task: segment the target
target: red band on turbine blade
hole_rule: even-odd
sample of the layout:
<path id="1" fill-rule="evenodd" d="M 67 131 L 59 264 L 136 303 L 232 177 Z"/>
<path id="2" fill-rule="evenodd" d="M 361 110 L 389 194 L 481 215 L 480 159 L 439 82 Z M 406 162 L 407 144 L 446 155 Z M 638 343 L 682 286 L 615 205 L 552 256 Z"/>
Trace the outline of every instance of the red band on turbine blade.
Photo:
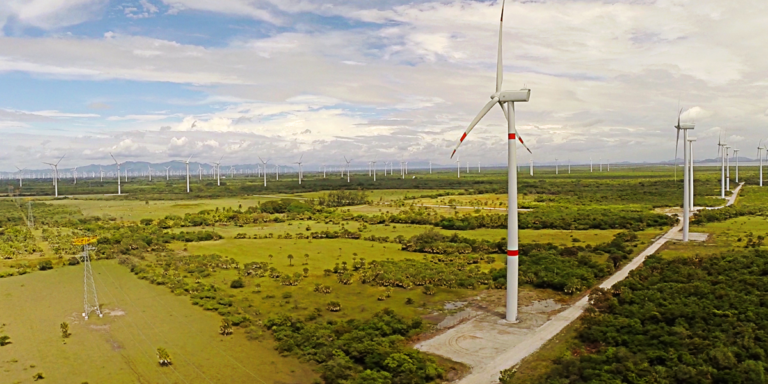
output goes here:
<path id="1" fill-rule="evenodd" d="M 511 134 L 509 134 L 508 137 L 509 140 L 514 140 L 516 139 L 516 135 L 513 133 Z"/>
<path id="2" fill-rule="evenodd" d="M 461 138 L 460 141 L 460 142 L 464 142 L 462 141 L 467 137 L 467 133 L 464 133 Z"/>
<path id="3" fill-rule="evenodd" d="M 524 144 L 524 143 L 521 137 L 519 139 L 520 142 Z"/>
<path id="4" fill-rule="evenodd" d="M 508 250 L 507 253 L 507 255 L 513 257 L 517 257 L 519 255 L 519 251 L 517 250 Z"/>

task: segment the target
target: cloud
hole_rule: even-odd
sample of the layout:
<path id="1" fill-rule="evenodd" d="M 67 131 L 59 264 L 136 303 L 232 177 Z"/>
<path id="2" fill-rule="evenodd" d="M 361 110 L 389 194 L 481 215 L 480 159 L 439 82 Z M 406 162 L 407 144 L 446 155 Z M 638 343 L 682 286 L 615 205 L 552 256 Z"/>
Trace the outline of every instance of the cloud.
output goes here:
<path id="1" fill-rule="evenodd" d="M 111 106 L 105 103 L 99 102 L 92 102 L 87 105 L 88 108 L 98 110 L 104 110 L 109 109 L 112 107 Z"/>
<path id="2" fill-rule="evenodd" d="M 178 138 L 174 137 L 170 140 L 170 142 L 169 146 L 172 147 L 181 147 L 185 146 L 188 141 L 189 140 L 185 137 Z"/>
<path id="3" fill-rule="evenodd" d="M 6 18 L 10 17 L 22 24 L 48 30 L 79 24 L 94 17 L 102 12 L 109 0 L 4 0 L 4 4 L 0 6 L 0 18 Z"/>
<path id="4" fill-rule="evenodd" d="M 171 117 L 170 115 L 128 115 L 124 116 L 112 116 L 107 118 L 107 121 L 152 121 L 165 120 Z"/>

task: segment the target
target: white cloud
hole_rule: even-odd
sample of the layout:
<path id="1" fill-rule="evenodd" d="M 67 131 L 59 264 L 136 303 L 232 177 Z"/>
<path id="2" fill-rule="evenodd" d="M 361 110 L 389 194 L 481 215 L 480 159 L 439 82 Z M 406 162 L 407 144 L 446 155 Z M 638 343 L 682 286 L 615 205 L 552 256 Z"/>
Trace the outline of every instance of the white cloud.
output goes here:
<path id="1" fill-rule="evenodd" d="M 170 142 L 169 146 L 174 147 L 181 147 L 185 146 L 188 141 L 189 140 L 185 137 L 178 138 L 174 137 L 170 140 Z"/>
<path id="2" fill-rule="evenodd" d="M 51 29 L 78 24 L 82 22 L 90 19 L 101 12 L 103 8 L 108 2 L 108 0 L 4 0 L 2 5 L 0 5 L 0 20 L 12 16 L 21 23 L 44 29 Z"/>

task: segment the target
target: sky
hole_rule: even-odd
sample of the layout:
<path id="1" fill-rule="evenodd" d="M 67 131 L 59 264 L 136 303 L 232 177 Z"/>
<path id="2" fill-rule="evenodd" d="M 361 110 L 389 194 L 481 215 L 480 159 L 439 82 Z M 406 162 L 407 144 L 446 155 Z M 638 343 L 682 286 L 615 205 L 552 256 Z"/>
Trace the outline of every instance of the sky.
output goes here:
<path id="1" fill-rule="evenodd" d="M 39 167 L 66 154 L 62 167 L 110 163 L 109 152 L 122 161 L 164 162 L 192 157 L 199 162 L 258 163 L 258 155 L 275 163 L 293 163 L 303 154 L 305 164 L 342 164 L 344 156 L 362 160 L 451 163 L 450 154 L 463 131 L 494 92 L 500 1 L 340 0 L 2 0 L 0 12 L 0 171 Z M 767 2 L 763 0 L 511 0 L 506 3 L 503 35 L 504 89 L 531 88 L 531 102 L 516 104 L 516 124 L 537 162 L 607 160 L 614 162 L 670 161 L 675 155 L 675 129 L 678 107 L 683 109 L 682 121 L 695 122 L 696 156 L 715 158 L 719 134 L 746 157 L 755 157 L 759 141 L 767 137 L 768 45 Z M 500 108 L 494 108 L 471 133 L 457 153 L 461 160 L 495 166 L 507 163 L 506 123 Z M 527 163 L 531 155 L 520 150 L 519 161 Z"/>

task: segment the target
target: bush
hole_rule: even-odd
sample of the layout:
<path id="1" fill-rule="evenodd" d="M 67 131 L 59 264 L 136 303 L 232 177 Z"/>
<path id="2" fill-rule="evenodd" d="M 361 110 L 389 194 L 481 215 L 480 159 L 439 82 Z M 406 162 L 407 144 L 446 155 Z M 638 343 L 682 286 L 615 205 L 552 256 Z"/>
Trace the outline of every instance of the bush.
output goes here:
<path id="1" fill-rule="evenodd" d="M 8 345 L 12 343 L 9 335 L 0 335 L 0 347 Z"/>
<path id="2" fill-rule="evenodd" d="M 245 284 L 243 280 L 239 278 L 234 280 L 233 280 L 230 285 L 230 288 L 238 289 L 246 287 L 245 286 Z"/>
<path id="3" fill-rule="evenodd" d="M 70 257 L 67 262 L 68 265 L 72 266 L 80 264 L 80 262 L 79 258 L 75 257 Z"/>
<path id="4" fill-rule="evenodd" d="M 53 266 L 51 261 L 49 260 L 44 260 L 38 265 L 38 269 L 41 271 L 43 271 L 53 269 Z"/>

